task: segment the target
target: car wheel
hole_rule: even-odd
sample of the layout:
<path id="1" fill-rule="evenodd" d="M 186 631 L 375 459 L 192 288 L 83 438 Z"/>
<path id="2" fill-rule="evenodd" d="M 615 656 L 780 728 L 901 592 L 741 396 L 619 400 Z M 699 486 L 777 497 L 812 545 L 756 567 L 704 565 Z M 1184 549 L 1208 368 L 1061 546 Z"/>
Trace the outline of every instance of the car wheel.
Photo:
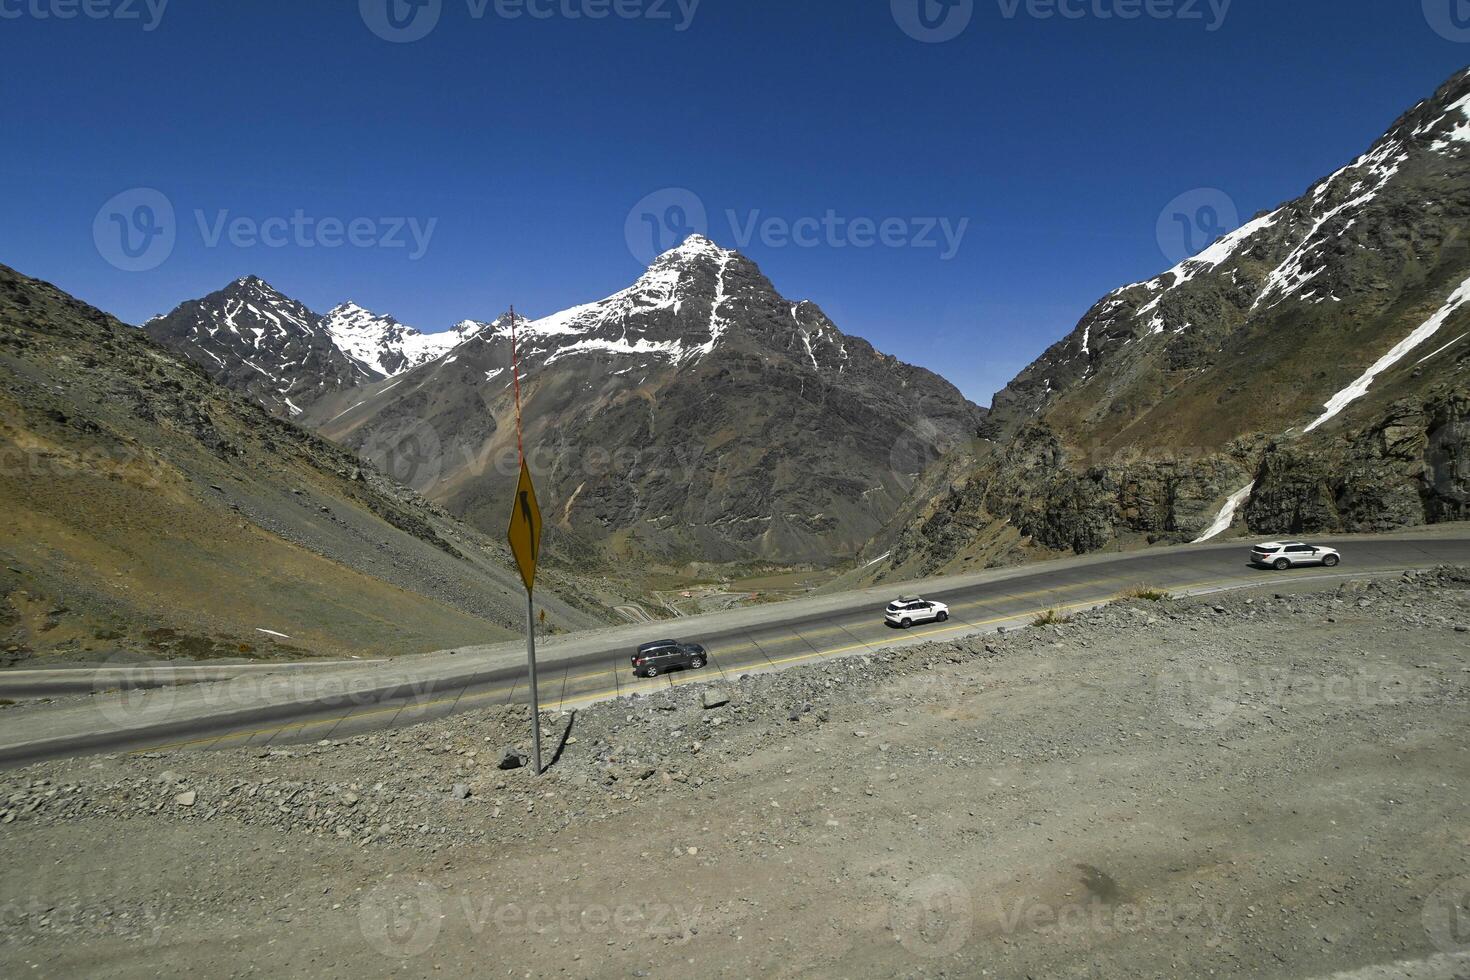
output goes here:
<path id="1" fill-rule="evenodd" d="M 908 618 L 903 618 L 900 622 L 900 628 L 907 629 L 911 627 L 912 621 Z"/>
<path id="2" fill-rule="evenodd" d="M 1323 560 L 1323 565 L 1326 567 L 1334 567 L 1339 564 L 1340 560 L 1339 556 L 1333 555 L 1328 555 Z"/>
<path id="3" fill-rule="evenodd" d="M 658 668 L 654 667 L 650 667 L 646 669 L 644 676 L 650 678 L 657 676 L 658 672 Z"/>
<path id="4" fill-rule="evenodd" d="M 938 622 L 946 622 L 949 617 L 947 612 L 940 612 L 936 618 Z"/>
<path id="5" fill-rule="evenodd" d="M 705 663 L 704 659 L 701 657 L 694 657 L 690 664 L 693 669 L 700 669 L 704 667 Z"/>
<path id="6" fill-rule="evenodd" d="M 1282 558 L 1275 561 L 1273 567 L 1278 571 L 1284 571 L 1288 569 L 1291 563 L 1288 559 Z"/>

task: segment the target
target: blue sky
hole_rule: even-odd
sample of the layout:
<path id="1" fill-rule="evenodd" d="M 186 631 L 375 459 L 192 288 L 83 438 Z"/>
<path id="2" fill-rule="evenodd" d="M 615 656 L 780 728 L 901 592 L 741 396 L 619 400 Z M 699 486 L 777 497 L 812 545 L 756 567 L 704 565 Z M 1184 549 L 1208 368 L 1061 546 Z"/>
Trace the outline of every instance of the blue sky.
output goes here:
<path id="1" fill-rule="evenodd" d="M 654 237 L 697 226 L 756 260 L 786 296 L 817 300 L 844 330 L 945 375 L 981 403 L 1111 289 L 1168 268 L 1184 245 L 1173 212 L 1218 228 L 1292 197 L 1360 152 L 1404 110 L 1470 61 L 1465 0 L 1060 0 L 874 0 L 472 0 L 400 0 L 392 22 L 383 1 L 0 0 L 5 136 L 0 160 L 0 260 L 135 323 L 250 272 L 321 311 L 346 298 L 434 332 L 464 317 L 492 317 L 510 304 L 534 316 L 613 293 L 637 276 Z M 125 229 L 136 253 L 118 252 Z"/>

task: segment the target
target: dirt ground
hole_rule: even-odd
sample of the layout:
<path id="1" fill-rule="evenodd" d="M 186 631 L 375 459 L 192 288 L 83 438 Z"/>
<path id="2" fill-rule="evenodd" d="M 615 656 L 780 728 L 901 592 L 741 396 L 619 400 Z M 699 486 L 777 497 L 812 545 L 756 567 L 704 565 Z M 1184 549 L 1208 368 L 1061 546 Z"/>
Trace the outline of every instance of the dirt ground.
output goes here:
<path id="1" fill-rule="evenodd" d="M 1470 574 L 1444 570 L 1306 595 L 1123 602 L 1066 623 L 807 666 L 715 688 L 700 684 L 542 720 L 560 756 L 546 777 L 496 768 L 504 746 L 525 741 L 526 714 L 510 706 L 340 741 L 237 751 L 82 759 L 0 774 L 0 973 L 6 976 L 761 976 L 1470 976 Z"/>

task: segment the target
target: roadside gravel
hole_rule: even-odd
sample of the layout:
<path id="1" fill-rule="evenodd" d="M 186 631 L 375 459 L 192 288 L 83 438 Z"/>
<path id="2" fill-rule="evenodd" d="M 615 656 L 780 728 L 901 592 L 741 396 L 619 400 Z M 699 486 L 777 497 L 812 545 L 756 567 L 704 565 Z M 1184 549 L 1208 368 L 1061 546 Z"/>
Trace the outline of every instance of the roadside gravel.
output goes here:
<path id="1" fill-rule="evenodd" d="M 335 741 L 247 750 L 95 757 L 0 773 L 0 899 L 0 971 L 13 975 L 291 972 L 424 975 L 493 961 L 494 973 L 571 976 L 708 974 L 933 975 L 1182 975 L 1215 972 L 1306 977 L 1409 961 L 1420 975 L 1457 975 L 1469 890 L 1470 571 L 1449 568 L 1299 595 L 1123 602 L 1050 625 L 674 689 L 540 719 L 554 763 L 544 779 L 499 763 L 527 747 L 529 712 L 513 705 Z"/>

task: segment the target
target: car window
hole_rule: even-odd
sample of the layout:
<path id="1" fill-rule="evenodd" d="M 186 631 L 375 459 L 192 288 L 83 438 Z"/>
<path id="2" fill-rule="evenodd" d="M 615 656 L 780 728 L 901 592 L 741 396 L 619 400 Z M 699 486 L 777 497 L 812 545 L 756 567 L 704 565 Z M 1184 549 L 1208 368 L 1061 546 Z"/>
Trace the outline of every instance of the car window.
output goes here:
<path id="1" fill-rule="evenodd" d="M 1289 552 L 1294 553 L 1310 553 L 1315 550 L 1311 546 L 1303 545 L 1297 545 L 1299 546 L 1294 546 L 1288 549 Z"/>

